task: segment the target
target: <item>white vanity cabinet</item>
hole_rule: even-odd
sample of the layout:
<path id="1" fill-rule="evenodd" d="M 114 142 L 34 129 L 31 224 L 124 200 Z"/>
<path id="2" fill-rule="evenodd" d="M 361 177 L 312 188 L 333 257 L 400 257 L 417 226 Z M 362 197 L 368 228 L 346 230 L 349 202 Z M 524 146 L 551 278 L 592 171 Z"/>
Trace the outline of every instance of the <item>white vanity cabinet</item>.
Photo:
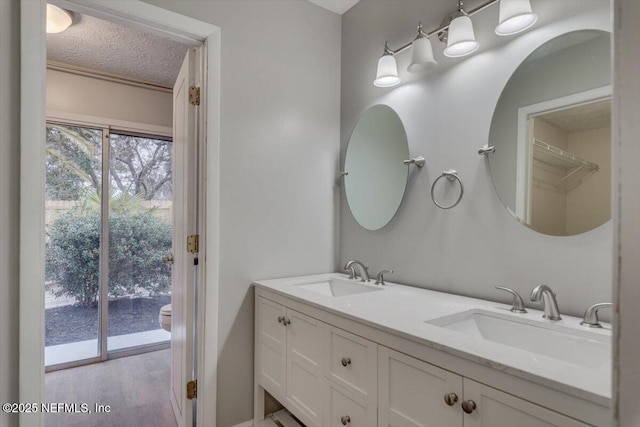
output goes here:
<path id="1" fill-rule="evenodd" d="M 263 298 L 258 298 L 256 310 L 256 341 L 257 345 L 256 372 L 258 382 L 278 400 L 294 412 L 309 427 L 323 427 L 323 369 L 324 353 L 326 348 L 324 326 L 322 322 Z"/>
<path id="2" fill-rule="evenodd" d="M 278 400 L 309 427 L 335 427 L 346 425 L 353 427 L 375 427 L 377 420 L 377 344 L 317 320 L 265 298 L 256 298 L 256 383 Z"/>
<path id="3" fill-rule="evenodd" d="M 389 330 L 371 321 L 361 322 L 325 309 L 321 304 L 308 303 L 303 298 L 289 297 L 260 287 L 256 289 L 254 426 L 259 426 L 265 415 L 265 392 L 269 393 L 308 427 L 601 427 L 610 427 L 609 407 L 505 372 L 503 366 L 475 362 L 450 353 L 434 344 L 416 342 L 408 335 Z"/>
<path id="4" fill-rule="evenodd" d="M 379 346 L 379 427 L 574 427 L 587 427 L 587 425 L 508 394 L 395 351 Z"/>

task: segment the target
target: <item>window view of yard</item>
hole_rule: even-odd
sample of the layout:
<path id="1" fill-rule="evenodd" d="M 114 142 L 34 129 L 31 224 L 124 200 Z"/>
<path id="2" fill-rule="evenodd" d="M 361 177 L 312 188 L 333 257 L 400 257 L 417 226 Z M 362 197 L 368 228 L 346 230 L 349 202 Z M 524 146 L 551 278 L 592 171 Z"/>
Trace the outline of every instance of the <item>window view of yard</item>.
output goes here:
<path id="1" fill-rule="evenodd" d="M 46 202 L 46 272 L 45 297 L 46 345 L 49 350 L 65 350 L 67 359 L 50 358 L 52 363 L 99 356 L 100 334 L 107 333 L 109 350 L 167 340 L 169 334 L 159 328 L 158 317 L 161 305 L 170 304 L 171 266 L 162 262 L 162 257 L 172 251 L 172 219 L 171 141 L 121 134 L 112 132 L 107 139 L 103 137 L 109 129 L 92 129 L 67 125 L 47 124 Z M 100 305 L 101 283 L 108 284 L 108 331 L 100 331 Z M 103 160 L 108 160 L 108 211 L 102 208 L 103 178 Z M 102 242 L 103 227 L 108 227 L 108 242 Z M 127 338 L 112 342 L 112 337 Z M 107 150 L 110 158 L 102 159 Z M 77 345 L 86 343 L 82 349 Z"/>

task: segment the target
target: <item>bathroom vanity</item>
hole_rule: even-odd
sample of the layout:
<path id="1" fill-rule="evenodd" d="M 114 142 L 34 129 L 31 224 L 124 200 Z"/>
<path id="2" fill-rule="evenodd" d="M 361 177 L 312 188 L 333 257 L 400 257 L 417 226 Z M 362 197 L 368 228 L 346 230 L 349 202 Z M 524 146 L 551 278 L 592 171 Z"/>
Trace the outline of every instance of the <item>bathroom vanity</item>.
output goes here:
<path id="1" fill-rule="evenodd" d="M 610 426 L 611 330 L 606 326 L 602 329 L 587 329 L 579 325 L 581 319 L 565 316 L 559 321 L 544 320 L 540 311 L 532 310 L 525 314 L 513 314 L 507 305 L 390 283 L 384 286 L 347 279 L 345 275 L 334 273 L 255 282 L 255 392 L 254 425 L 264 418 L 264 398 L 267 391 L 308 427 L 339 427 L 411 426 L 468 427 Z"/>

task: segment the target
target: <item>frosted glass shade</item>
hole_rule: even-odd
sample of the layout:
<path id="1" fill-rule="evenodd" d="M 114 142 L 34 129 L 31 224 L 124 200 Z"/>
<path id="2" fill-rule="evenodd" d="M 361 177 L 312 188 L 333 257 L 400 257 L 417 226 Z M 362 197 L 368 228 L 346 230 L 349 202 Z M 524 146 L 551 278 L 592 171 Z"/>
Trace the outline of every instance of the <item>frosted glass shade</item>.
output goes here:
<path id="1" fill-rule="evenodd" d="M 448 31 L 448 38 L 447 47 L 444 51 L 444 55 L 448 57 L 461 57 L 473 53 L 479 48 L 479 44 L 475 39 L 472 21 L 468 16 L 457 16 L 450 24 Z"/>
<path id="2" fill-rule="evenodd" d="M 400 83 L 400 78 L 398 77 L 397 66 L 395 58 L 393 55 L 388 54 L 381 57 L 378 62 L 376 79 L 373 82 L 375 86 L 380 87 L 389 87 L 394 86 Z"/>
<path id="3" fill-rule="evenodd" d="M 59 33 L 67 29 L 71 25 L 73 20 L 72 15 L 68 12 L 56 6 L 47 3 L 46 16 L 46 33 Z"/>
<path id="4" fill-rule="evenodd" d="M 532 12 L 531 5 L 529 0 L 500 0 L 499 23 L 495 30 L 496 34 L 503 36 L 512 35 L 523 31 L 529 28 L 535 24 L 538 18 L 537 15 Z"/>
<path id="5" fill-rule="evenodd" d="M 437 62 L 434 60 L 431 42 L 427 37 L 420 37 L 413 41 L 411 49 L 412 53 L 411 59 L 411 63 L 408 68 L 408 71 L 412 73 L 417 73 L 428 72 L 436 68 Z"/>

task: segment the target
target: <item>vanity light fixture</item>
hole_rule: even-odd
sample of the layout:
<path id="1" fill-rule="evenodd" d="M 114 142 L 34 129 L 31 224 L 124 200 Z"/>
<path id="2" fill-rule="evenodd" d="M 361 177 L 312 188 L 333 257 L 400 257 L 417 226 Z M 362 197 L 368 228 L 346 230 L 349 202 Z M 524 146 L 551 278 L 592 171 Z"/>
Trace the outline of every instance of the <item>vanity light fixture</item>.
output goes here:
<path id="1" fill-rule="evenodd" d="M 412 55 L 410 64 L 407 70 L 411 73 L 429 72 L 437 67 L 437 63 L 434 58 L 431 42 L 428 38 L 427 34 L 423 31 L 422 23 L 418 23 L 418 34 L 412 43 L 411 48 Z"/>
<path id="2" fill-rule="evenodd" d="M 46 14 L 46 33 L 59 33 L 65 31 L 68 27 L 72 25 L 73 21 L 73 15 L 72 13 L 57 6 L 47 3 Z"/>
<path id="3" fill-rule="evenodd" d="M 465 56 L 474 52 L 480 47 L 475 37 L 471 16 L 495 4 L 500 3 L 499 23 L 495 30 L 496 34 L 503 36 L 516 34 L 532 27 L 537 22 L 537 15 L 532 12 L 530 0 L 489 0 L 468 12 L 464 10 L 462 0 L 458 0 L 457 10 L 443 19 L 439 28 L 429 32 L 425 32 L 421 24 L 418 25 L 418 35 L 414 40 L 395 50 L 391 49 L 386 41 L 383 54 L 379 61 L 374 85 L 380 87 L 391 87 L 400 83 L 395 56 L 411 48 L 412 52 L 411 62 L 407 70 L 412 73 L 430 72 L 438 65 L 434 58 L 430 38 L 435 35 L 448 46 L 444 49 L 444 55 L 453 58 Z"/>
<path id="4" fill-rule="evenodd" d="M 526 30 L 535 24 L 538 18 L 532 11 L 530 0 L 500 0 L 499 23 L 495 30 L 496 34 L 503 36 L 513 35 Z"/>
<path id="5" fill-rule="evenodd" d="M 378 87 L 391 87 L 399 84 L 401 80 L 398 76 L 396 60 L 391 50 L 389 48 L 388 43 L 386 41 L 383 54 L 380 58 L 378 62 L 376 78 L 373 83 Z"/>
<path id="6" fill-rule="evenodd" d="M 446 37 L 447 45 L 443 52 L 445 56 L 454 58 L 468 55 L 474 52 L 479 48 L 479 44 L 475 39 L 473 24 L 468 13 L 464 11 L 462 0 L 458 0 L 458 9 L 453 18 L 445 18 L 445 22 L 450 19 Z"/>

